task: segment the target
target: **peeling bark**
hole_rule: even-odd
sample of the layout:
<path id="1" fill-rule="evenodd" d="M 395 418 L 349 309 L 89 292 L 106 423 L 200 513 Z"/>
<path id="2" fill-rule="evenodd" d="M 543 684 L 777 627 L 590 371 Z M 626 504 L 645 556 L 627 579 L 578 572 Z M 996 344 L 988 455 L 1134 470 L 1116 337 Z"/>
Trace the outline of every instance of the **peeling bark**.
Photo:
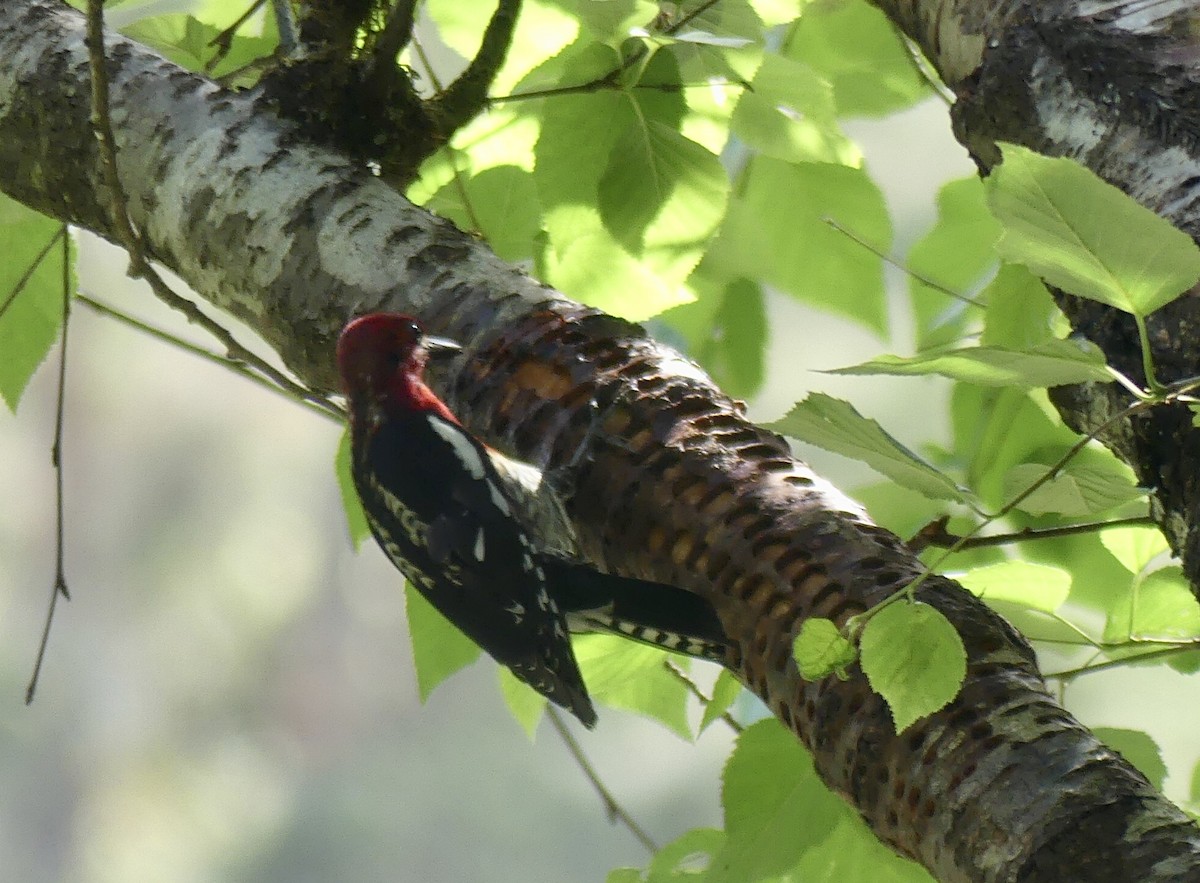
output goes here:
<path id="1" fill-rule="evenodd" d="M 481 243 L 415 207 L 353 161 L 306 140 L 257 93 L 230 94 L 117 36 L 108 42 L 119 165 L 132 216 L 154 257 L 180 274 L 205 298 L 255 326 L 306 383 L 331 389 L 333 337 L 349 315 L 379 308 L 405 308 L 464 343 L 467 355 L 455 377 L 438 377 L 440 388 L 475 430 L 509 452 L 560 470 L 571 489 L 568 505 L 587 555 L 606 568 L 681 585 L 711 600 L 738 649 L 727 662 L 811 750 L 823 778 L 858 809 L 881 838 L 944 881 L 1173 881 L 1200 875 L 1200 835 L 1190 821 L 1047 694 L 1027 644 L 1000 618 L 948 579 L 929 579 L 919 596 L 945 613 L 961 632 L 970 659 L 966 684 L 953 704 L 897 737 L 883 702 L 855 669 L 848 680 L 802 681 L 791 657 L 790 643 L 804 617 L 821 614 L 842 622 L 908 583 L 921 567 L 900 542 L 790 455 L 784 440 L 749 423 L 692 363 L 647 338 L 638 327 L 578 306 L 501 262 Z M 51 0 L 7 0 L 0 4 L 0 188 L 27 204 L 110 237 L 106 196 L 88 124 L 87 69 L 81 17 Z M 898 3 L 892 13 L 946 52 L 939 65 L 965 100 L 959 120 L 984 151 L 989 133 L 968 112 L 1018 122 L 1030 114 L 1031 101 L 988 111 L 989 79 L 968 76 L 999 23 L 1018 17 L 962 3 L 944 10 Z"/>

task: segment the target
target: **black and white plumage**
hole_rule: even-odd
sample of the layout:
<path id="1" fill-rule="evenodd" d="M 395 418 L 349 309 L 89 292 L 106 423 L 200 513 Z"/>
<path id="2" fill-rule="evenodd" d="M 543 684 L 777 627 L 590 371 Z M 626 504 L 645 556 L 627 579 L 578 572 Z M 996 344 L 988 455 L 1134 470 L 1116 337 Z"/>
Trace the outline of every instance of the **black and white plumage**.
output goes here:
<path id="1" fill-rule="evenodd" d="M 400 314 L 371 314 L 348 323 L 338 342 L 338 364 L 350 405 L 353 477 L 373 534 L 390 559 L 435 608 L 478 645 L 530 686 L 592 727 L 597 718 L 572 651 L 568 631 L 607 631 L 691 655 L 720 660 L 725 655 L 725 637 L 714 611 L 702 598 L 676 587 L 608 574 L 574 558 L 573 532 L 562 506 L 535 467 L 503 457 L 469 434 L 422 379 L 429 354 L 456 350 L 454 343 L 426 336 L 418 321 Z"/>

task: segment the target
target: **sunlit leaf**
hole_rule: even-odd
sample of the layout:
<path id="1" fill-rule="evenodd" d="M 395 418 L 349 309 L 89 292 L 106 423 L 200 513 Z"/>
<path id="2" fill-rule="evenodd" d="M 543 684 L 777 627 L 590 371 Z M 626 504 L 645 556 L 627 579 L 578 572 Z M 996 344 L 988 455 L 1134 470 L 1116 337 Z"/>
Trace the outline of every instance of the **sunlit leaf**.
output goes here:
<path id="1" fill-rule="evenodd" d="M 915 376 L 934 374 L 965 382 L 994 386 L 1045 387 L 1088 382 L 1109 382 L 1111 378 L 1099 349 L 1091 342 L 1071 340 L 1051 340 L 1023 351 L 993 346 L 932 350 L 910 357 L 883 355 L 857 365 L 828 372 L 835 374 L 883 374 Z"/>
<path id="2" fill-rule="evenodd" d="M 851 642 L 844 637 L 836 624 L 828 619 L 814 617 L 805 620 L 793 644 L 793 653 L 802 677 L 808 680 L 816 680 L 843 669 L 857 659 L 857 650 Z"/>
<path id="3" fill-rule="evenodd" d="M 725 812 L 726 843 L 711 863 L 705 883 L 743 883 L 783 872 L 793 865 L 807 847 L 820 842 L 847 808 L 818 781 L 811 758 L 792 734 L 771 719 L 751 726 L 740 735 L 722 776 L 722 800 Z"/>
<path id="4" fill-rule="evenodd" d="M 436 687 L 453 674 L 475 661 L 482 652 L 479 647 L 454 626 L 406 581 L 405 589 L 406 609 L 421 702 L 426 701 Z"/>
<path id="5" fill-rule="evenodd" d="M 860 642 L 860 661 L 873 689 L 886 700 L 891 711 L 897 732 L 901 732 L 914 722 L 937 711 L 955 698 L 966 675 L 966 653 L 958 632 L 940 611 L 926 604 L 901 601 L 889 605 L 871 617 L 864 628 Z"/>
<path id="6" fill-rule="evenodd" d="M 1051 614 L 1066 601 L 1071 587 L 1071 574 L 1063 569 L 1021 560 L 1010 560 L 1000 563 L 976 568 L 961 574 L 955 574 L 955 578 L 967 589 L 987 601 L 1005 601 Z"/>
<path id="7" fill-rule="evenodd" d="M 861 415 L 850 403 L 819 393 L 811 393 L 805 400 L 795 405 L 785 417 L 770 426 L 777 431 L 822 448 L 866 463 L 876 470 L 903 485 L 935 499 L 967 500 L 969 494 L 948 477 L 907 449 L 872 420 Z"/>
<path id="8" fill-rule="evenodd" d="M 1073 517 L 1082 517 L 1096 515 L 1146 495 L 1146 490 L 1137 486 L 1129 469 L 1115 461 L 1105 466 L 1080 464 L 1073 461 L 1042 484 L 1018 504 L 1019 510 L 1038 515 L 1051 513 Z M 1013 467 L 1005 477 L 1006 492 L 1010 498 L 1017 496 L 1046 474 L 1049 467 L 1034 463 L 1028 463 Z"/>
<path id="9" fill-rule="evenodd" d="M 1167 772 L 1160 748 L 1153 738 L 1145 731 L 1108 727 L 1092 727 L 1093 734 L 1111 748 L 1117 751 L 1147 777 L 1154 788 L 1161 789 L 1165 781 Z"/>
<path id="10" fill-rule="evenodd" d="M 1200 278 L 1200 250 L 1186 234 L 1071 159 L 1045 157 L 1017 145 L 1004 144 L 1004 161 L 987 180 L 989 206 L 1005 228 L 998 247 L 1005 258 L 1025 265 L 1052 284 L 1078 296 L 1096 300 L 1126 312 L 1147 315 L 1179 296 Z"/>

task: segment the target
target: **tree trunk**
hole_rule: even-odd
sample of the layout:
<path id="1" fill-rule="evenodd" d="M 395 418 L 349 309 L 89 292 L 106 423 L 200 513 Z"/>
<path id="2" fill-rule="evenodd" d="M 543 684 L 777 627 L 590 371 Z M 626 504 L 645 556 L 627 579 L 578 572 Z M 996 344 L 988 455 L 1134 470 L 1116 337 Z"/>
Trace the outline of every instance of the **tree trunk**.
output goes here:
<path id="1" fill-rule="evenodd" d="M 357 163 L 304 139 L 258 92 L 230 93 L 114 35 L 107 42 L 120 175 L 133 221 L 154 258 L 181 275 L 204 298 L 253 325 L 301 379 L 319 389 L 334 389 L 333 340 L 348 316 L 380 308 L 404 309 L 465 344 L 467 356 L 457 375 L 437 377 L 439 387 L 472 428 L 497 446 L 566 474 L 570 509 L 587 555 L 606 568 L 680 585 L 711 600 L 738 649 L 728 665 L 812 751 L 824 781 L 854 804 L 881 838 L 944 881 L 1175 881 L 1200 869 L 1200 838 L 1190 820 L 1068 714 L 1047 694 L 1025 641 L 987 607 L 949 580 L 929 579 L 918 595 L 947 615 L 962 635 L 969 659 L 966 682 L 954 703 L 897 736 L 886 706 L 859 671 L 810 683 L 800 678 L 790 650 L 802 619 L 818 614 L 843 622 L 908 583 L 922 567 L 900 542 L 790 455 L 784 440 L 744 421 L 738 408 L 690 363 L 630 325 L 571 302 L 497 259 L 486 246 L 410 204 Z M 1076 156 L 1191 232 L 1190 109 L 1180 68 L 1183 40 L 1091 17 L 1038 22 L 1015 3 L 1000 10 L 880 3 L 927 52 L 962 99 L 954 115 L 959 133 L 985 165 L 994 160 L 994 138 Z M 53 0 L 6 0 L 0 4 L 0 189 L 42 212 L 116 239 L 89 119 L 89 79 L 81 16 Z M 1158 432 L 1121 448 L 1143 476 L 1196 475 Z M 1160 363 L 1193 374 L 1187 301 L 1157 327 Z M 1089 303 L 1069 311 L 1121 367 L 1129 357 L 1128 329 Z M 1190 482 L 1163 481 L 1158 500 L 1189 566 Z M 1084 390 L 1082 415 L 1113 405 L 1102 392 Z M 1131 102 L 1157 98 L 1152 111 Z"/>

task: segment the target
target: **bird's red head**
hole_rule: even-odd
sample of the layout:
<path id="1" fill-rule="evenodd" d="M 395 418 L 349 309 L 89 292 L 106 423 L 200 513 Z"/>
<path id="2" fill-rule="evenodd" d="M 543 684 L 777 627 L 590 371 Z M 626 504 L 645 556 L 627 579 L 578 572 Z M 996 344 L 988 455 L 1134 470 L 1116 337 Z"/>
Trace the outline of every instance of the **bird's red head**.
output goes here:
<path id="1" fill-rule="evenodd" d="M 367 399 L 398 407 L 435 410 L 449 414 L 445 407 L 423 383 L 423 372 L 430 355 L 457 352 L 461 347 L 451 341 L 426 335 L 422 324 L 412 316 L 398 313 L 373 313 L 351 320 L 342 331 L 337 344 L 337 362 L 344 390 L 351 399 Z"/>

